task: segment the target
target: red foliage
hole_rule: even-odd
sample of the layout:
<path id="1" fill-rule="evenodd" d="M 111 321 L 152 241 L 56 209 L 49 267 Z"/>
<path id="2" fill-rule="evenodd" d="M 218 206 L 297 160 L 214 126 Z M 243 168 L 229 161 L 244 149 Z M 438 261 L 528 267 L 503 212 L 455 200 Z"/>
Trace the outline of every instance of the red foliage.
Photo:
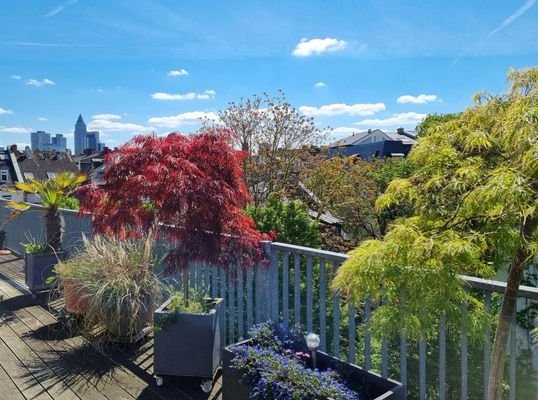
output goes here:
<path id="1" fill-rule="evenodd" d="M 167 255 L 168 264 L 173 269 L 186 267 L 189 262 L 206 262 L 225 268 L 231 265 L 249 266 L 262 257 L 260 242 L 264 238 L 256 229 L 252 219 L 243 214 L 242 210 L 249 198 L 240 167 L 245 154 L 232 148 L 233 130 L 216 129 L 198 135 L 188 136 L 173 133 L 165 137 L 149 136 L 138 136 L 106 157 L 107 167 L 103 175 L 104 187 L 93 185 L 81 189 L 83 196 L 79 212 L 92 214 L 94 230 L 98 233 L 123 237 L 139 236 L 141 232 L 155 231 L 159 236 L 177 244 Z"/>

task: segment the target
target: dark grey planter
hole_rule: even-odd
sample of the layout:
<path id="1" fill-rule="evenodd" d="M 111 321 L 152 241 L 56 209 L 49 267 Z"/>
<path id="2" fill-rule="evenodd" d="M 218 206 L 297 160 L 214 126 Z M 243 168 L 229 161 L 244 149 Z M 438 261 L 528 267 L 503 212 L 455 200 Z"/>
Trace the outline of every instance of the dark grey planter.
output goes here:
<path id="1" fill-rule="evenodd" d="M 66 260 L 68 256 L 68 252 L 62 251 L 64 252 L 53 253 L 35 254 L 25 253 L 25 282 L 32 293 L 39 291 L 50 289 L 54 284 L 53 282 L 48 284 L 46 282 L 47 279 L 56 274 L 52 271 L 59 260 Z"/>
<path id="2" fill-rule="evenodd" d="M 222 350 L 224 346 L 223 323 L 223 299 L 211 299 L 207 301 L 217 301 L 210 313 L 202 314 L 172 313 L 167 309 L 170 299 L 154 312 L 154 324 L 159 327 L 154 333 L 154 374 L 158 377 L 165 375 L 196 377 L 212 379 L 221 362 Z"/>
<path id="3" fill-rule="evenodd" d="M 333 357 L 323 352 L 317 351 L 317 367 L 322 370 L 330 368 L 338 372 L 349 384 L 351 389 L 357 391 L 360 400 L 406 400 L 406 391 L 404 386 L 399 382 L 389 379 L 384 378 L 377 374 L 366 370 L 356 365 L 348 363 Z M 241 342 L 225 347 L 223 351 L 222 392 L 222 400 L 248 400 L 251 388 L 248 384 L 240 383 L 243 375 L 242 370 L 233 369 L 231 362 L 234 357 L 232 349 L 238 345 L 249 344 L 250 340 Z"/>
<path id="4" fill-rule="evenodd" d="M 0 250 L 4 250 L 6 234 L 6 232 L 2 230 L 0 230 Z"/>

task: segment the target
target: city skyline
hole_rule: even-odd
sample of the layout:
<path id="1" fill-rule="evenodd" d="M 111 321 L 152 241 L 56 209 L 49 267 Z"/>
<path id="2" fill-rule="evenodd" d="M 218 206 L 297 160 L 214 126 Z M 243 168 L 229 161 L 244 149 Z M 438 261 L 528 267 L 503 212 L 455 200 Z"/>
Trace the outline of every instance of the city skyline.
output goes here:
<path id="1" fill-rule="evenodd" d="M 428 113 L 458 112 L 470 105 L 473 94 L 483 89 L 493 93 L 502 93 L 505 74 L 510 67 L 523 67 L 536 64 L 538 47 L 538 8 L 535 0 L 466 2 L 462 0 L 434 6 L 425 1 L 341 2 L 336 5 L 323 2 L 264 2 L 213 4 L 206 1 L 182 4 L 170 0 L 142 1 L 58 1 L 52 2 L 11 2 L 1 8 L 0 27 L 0 146 L 29 144 L 30 133 L 39 130 L 61 134 L 68 139 L 68 148 L 74 148 L 73 115 L 87 115 L 88 131 L 99 131 L 101 140 L 113 148 L 139 133 L 193 132 L 197 130 L 199 117 L 212 118 L 230 102 L 265 92 L 275 96 L 279 88 L 285 91 L 288 101 L 305 115 L 314 117 L 320 127 L 332 126 L 332 139 L 343 138 L 352 132 L 376 128 L 392 130 L 400 126 L 411 130 Z"/>

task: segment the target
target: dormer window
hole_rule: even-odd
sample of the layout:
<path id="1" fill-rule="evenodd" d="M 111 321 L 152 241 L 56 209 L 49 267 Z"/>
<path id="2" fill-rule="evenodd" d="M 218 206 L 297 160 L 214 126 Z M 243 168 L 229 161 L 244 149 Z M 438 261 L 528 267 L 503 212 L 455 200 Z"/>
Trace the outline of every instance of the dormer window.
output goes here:
<path id="1" fill-rule="evenodd" d="M 54 172 L 47 172 L 47 175 L 48 179 L 52 179 L 56 177 L 56 173 Z"/>
<path id="2" fill-rule="evenodd" d="M 0 182 L 8 182 L 8 170 L 0 170 Z"/>
<path id="3" fill-rule="evenodd" d="M 28 180 L 35 180 L 35 177 L 33 173 L 31 172 L 24 172 L 24 174 L 23 174 L 25 179 Z"/>

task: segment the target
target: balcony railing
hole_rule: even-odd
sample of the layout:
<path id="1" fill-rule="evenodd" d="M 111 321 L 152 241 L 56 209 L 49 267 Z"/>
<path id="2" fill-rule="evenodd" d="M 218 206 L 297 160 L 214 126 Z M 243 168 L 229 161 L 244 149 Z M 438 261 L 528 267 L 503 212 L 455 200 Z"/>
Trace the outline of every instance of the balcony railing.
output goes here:
<path id="1" fill-rule="evenodd" d="M 417 399 L 480 399 L 485 398 L 493 331 L 488 328 L 481 343 L 471 343 L 463 327 L 457 327 L 442 317 L 437 340 L 414 342 L 404 336 L 377 340 L 369 334 L 365 326 L 373 307 L 367 300 L 360 308 L 345 303 L 328 288 L 335 272 L 348 256 L 343 254 L 281 243 L 264 242 L 264 249 L 270 261 L 268 266 L 259 265 L 249 270 L 223 270 L 207 265 L 190 266 L 189 287 L 204 289 L 211 295 L 224 298 L 226 309 L 226 343 L 232 343 L 244 337 L 252 325 L 269 319 L 281 321 L 285 325 L 301 324 L 309 331 L 319 332 L 321 339 L 321 350 L 403 382 L 408 388 L 408 399 Z M 538 391 L 538 350 L 532 347 L 528 326 L 521 326 L 522 315 L 518 320 L 514 315 L 510 337 L 506 395 L 510 400 L 533 399 Z M 27 241 L 29 237 L 44 238 L 41 214 L 43 210 L 38 206 L 32 206 L 32 210 L 6 225 L 6 247 L 22 255 L 23 250 L 21 243 Z M 64 248 L 73 253 L 81 243 L 82 233 L 91 238 L 91 220 L 87 217 L 78 218 L 74 211 L 62 210 L 65 224 Z M 498 307 L 506 283 L 472 277 L 462 277 L 483 300 L 488 308 Z M 518 311 L 538 308 L 538 288 L 523 286 L 519 290 Z M 9 212 L 0 201 L 0 219 Z"/>

